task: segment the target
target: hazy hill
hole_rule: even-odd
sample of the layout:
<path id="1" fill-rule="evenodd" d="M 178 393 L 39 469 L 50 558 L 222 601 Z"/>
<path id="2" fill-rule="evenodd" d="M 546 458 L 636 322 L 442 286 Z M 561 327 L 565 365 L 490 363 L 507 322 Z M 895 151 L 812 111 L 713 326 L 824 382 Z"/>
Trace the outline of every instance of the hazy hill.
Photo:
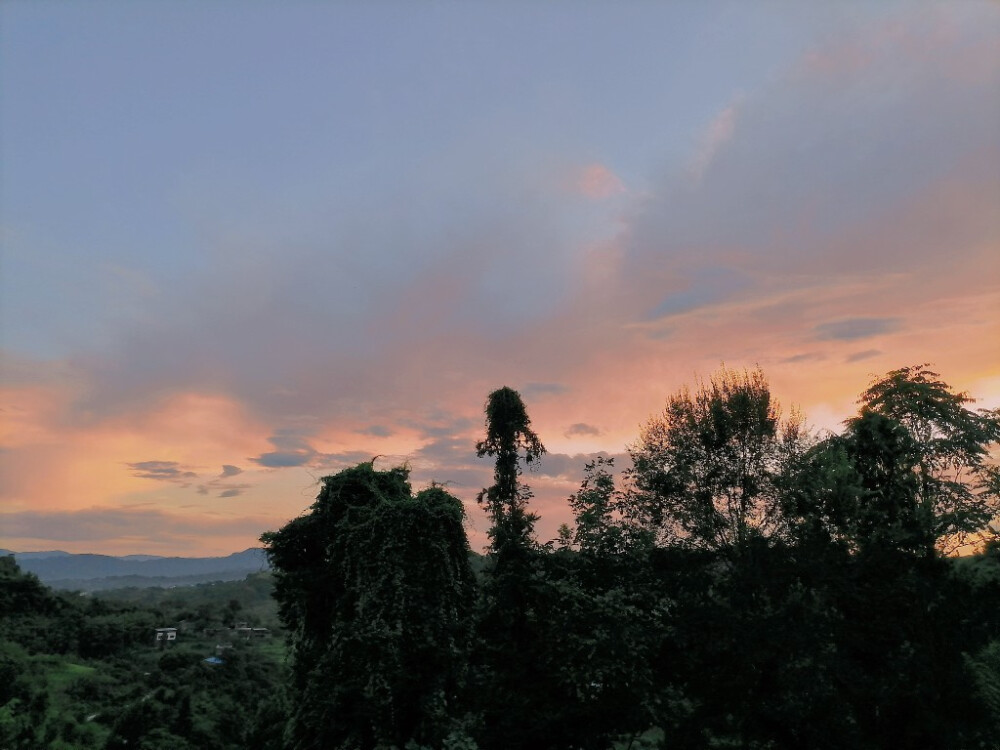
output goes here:
<path id="1" fill-rule="evenodd" d="M 223 557 L 190 558 L 131 555 L 120 557 L 92 554 L 72 554 L 61 552 L 29 553 L 12 553 L 22 570 L 35 574 L 44 583 L 55 588 L 90 591 L 131 586 L 165 586 L 188 585 L 202 582 L 236 580 L 268 568 L 265 554 L 262 549 L 253 548 Z"/>
<path id="2" fill-rule="evenodd" d="M 0 549 L 0 555 L 15 555 L 20 565 L 23 560 L 35 560 L 56 557 L 66 557 L 71 555 L 71 553 L 58 550 L 18 553 L 8 550 Z"/>

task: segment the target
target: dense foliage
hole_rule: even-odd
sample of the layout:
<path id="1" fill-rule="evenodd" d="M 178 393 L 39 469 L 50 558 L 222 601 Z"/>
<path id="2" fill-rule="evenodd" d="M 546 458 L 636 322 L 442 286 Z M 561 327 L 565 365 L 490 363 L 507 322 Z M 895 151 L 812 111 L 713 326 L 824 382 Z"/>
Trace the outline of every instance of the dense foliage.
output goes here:
<path id="1" fill-rule="evenodd" d="M 773 537 L 783 531 L 776 480 L 802 444 L 801 421 L 795 418 L 783 422 L 762 372 L 742 373 L 724 369 L 692 394 L 687 388 L 670 397 L 663 415 L 647 422 L 636 445 L 630 449 L 637 500 L 646 525 L 656 530 L 662 543 L 710 550 L 740 552 L 758 537 Z"/>
<path id="2" fill-rule="evenodd" d="M 412 495 L 405 467 L 379 471 L 368 462 L 326 478 L 311 512 L 262 537 L 277 575 L 275 591 L 283 621 L 291 634 L 292 708 L 286 739 L 286 747 L 362 749 L 403 744 L 411 740 L 436 746 L 452 731 L 465 681 L 473 584 L 461 502 L 437 485 Z"/>
<path id="3" fill-rule="evenodd" d="M 723 370 L 707 382 L 672 395 L 629 450 L 632 463 L 618 483 L 612 460 L 601 457 L 586 466 L 581 488 L 568 499 L 574 518 L 553 543 L 539 544 L 522 467 L 545 458 L 519 393 L 507 387 L 491 392 L 485 407 L 486 436 L 475 452 L 495 459 L 494 484 L 478 495 L 491 520 L 489 552 L 479 570 L 475 607 L 456 610 L 451 632 L 472 632 L 465 671 L 452 660 L 426 682 L 462 672 L 449 703 L 451 725 L 438 712 L 440 704 L 420 706 L 425 721 L 453 730 L 430 743 L 426 733 L 351 735 L 354 747 L 603 748 L 653 746 L 676 748 L 990 748 L 1000 724 L 1000 565 L 992 522 L 998 516 L 996 470 L 988 457 L 999 436 L 997 412 L 971 412 L 969 396 L 955 393 L 923 365 L 895 371 L 871 384 L 842 434 L 813 438 L 796 414 L 784 420 L 762 373 Z M 381 577 L 392 577 L 396 527 L 377 537 L 366 532 L 364 556 L 380 560 L 373 578 L 341 583 L 353 564 L 332 556 L 361 526 L 322 525 L 316 518 L 331 501 L 328 487 L 339 486 L 337 503 L 369 507 L 373 489 L 352 483 L 355 473 L 393 485 L 386 495 L 410 497 L 404 469 L 379 474 L 366 464 L 328 479 L 312 514 L 265 538 L 279 573 L 279 600 L 297 652 L 310 653 L 298 608 L 378 596 L 376 621 L 400 596 L 383 596 Z M 348 733 L 357 716 L 337 709 L 340 700 L 372 701 L 371 686 L 353 681 L 360 663 L 310 670 L 308 674 L 327 688 L 321 700 L 297 707 L 290 726 L 308 711 Z M 415 561 L 442 559 L 464 546 L 454 525 L 409 551 Z M 427 581 L 409 579 L 410 597 L 430 603 L 453 596 L 455 581 L 439 571 Z M 319 629 L 324 639 L 355 638 L 356 624 L 328 617 Z M 977 540 L 986 553 L 958 560 L 945 556 L 956 544 Z M 295 742 L 329 744 L 329 735 L 307 729 Z M 410 645 L 394 642 L 395 659 L 405 661 Z M 367 665 L 373 675 L 384 674 L 381 656 Z M 324 550 L 307 564 L 294 556 Z"/>

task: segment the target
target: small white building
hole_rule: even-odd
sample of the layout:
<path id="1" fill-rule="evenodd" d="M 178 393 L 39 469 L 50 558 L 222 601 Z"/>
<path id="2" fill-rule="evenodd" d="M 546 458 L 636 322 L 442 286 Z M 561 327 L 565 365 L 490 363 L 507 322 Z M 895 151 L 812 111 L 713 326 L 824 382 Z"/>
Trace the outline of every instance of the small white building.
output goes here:
<path id="1" fill-rule="evenodd" d="M 156 628 L 156 642 L 159 647 L 162 648 L 170 642 L 176 641 L 178 629 L 173 627 L 166 627 L 164 628 Z"/>

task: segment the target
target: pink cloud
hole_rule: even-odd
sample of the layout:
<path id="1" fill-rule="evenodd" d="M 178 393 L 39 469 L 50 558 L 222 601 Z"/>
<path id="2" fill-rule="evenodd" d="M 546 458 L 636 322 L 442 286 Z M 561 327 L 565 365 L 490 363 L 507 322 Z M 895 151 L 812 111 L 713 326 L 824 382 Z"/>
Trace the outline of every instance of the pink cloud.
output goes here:
<path id="1" fill-rule="evenodd" d="M 592 200 L 599 200 L 608 198 L 614 195 L 626 192 L 625 186 L 622 180 L 607 167 L 597 162 L 586 166 L 576 172 L 571 182 L 571 187 L 573 191 Z"/>
<path id="2" fill-rule="evenodd" d="M 833 36 L 824 44 L 806 53 L 793 73 L 818 84 L 840 85 L 847 80 L 860 77 L 875 78 L 883 83 L 913 64 L 934 70 L 934 74 L 966 83 L 987 81 L 997 73 L 997 59 L 995 37 L 1000 16 L 986 4 L 967 3 L 927 6 L 919 16 L 903 19 L 893 16 L 860 33 L 845 33 Z"/>

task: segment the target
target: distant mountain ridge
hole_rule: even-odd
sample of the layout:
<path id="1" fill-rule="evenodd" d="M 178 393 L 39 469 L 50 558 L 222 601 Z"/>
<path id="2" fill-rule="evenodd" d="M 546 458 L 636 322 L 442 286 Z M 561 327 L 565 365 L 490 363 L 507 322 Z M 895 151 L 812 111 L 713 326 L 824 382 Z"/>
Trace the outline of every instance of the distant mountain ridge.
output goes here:
<path id="1" fill-rule="evenodd" d="M 15 555 L 19 562 L 23 560 L 28 560 L 43 559 L 55 557 L 65 557 L 73 554 L 61 550 L 41 551 L 21 553 L 16 553 L 12 551 L 0 549 L 0 555 Z"/>
<path id="2" fill-rule="evenodd" d="M 95 554 L 74 554 L 56 551 L 48 552 L 15 553 L 0 549 L 0 554 L 12 554 L 22 570 L 35 574 L 42 582 L 55 588 L 81 590 L 85 591 L 132 586 L 161 586 L 188 585 L 198 582 L 237 580 L 249 574 L 269 569 L 264 549 L 251 548 L 224 557 L 187 558 L 146 555 L 130 555 L 119 557 Z"/>

